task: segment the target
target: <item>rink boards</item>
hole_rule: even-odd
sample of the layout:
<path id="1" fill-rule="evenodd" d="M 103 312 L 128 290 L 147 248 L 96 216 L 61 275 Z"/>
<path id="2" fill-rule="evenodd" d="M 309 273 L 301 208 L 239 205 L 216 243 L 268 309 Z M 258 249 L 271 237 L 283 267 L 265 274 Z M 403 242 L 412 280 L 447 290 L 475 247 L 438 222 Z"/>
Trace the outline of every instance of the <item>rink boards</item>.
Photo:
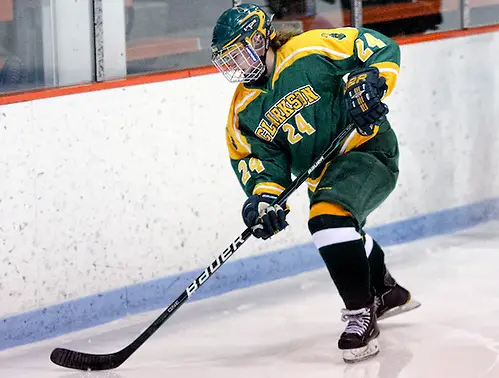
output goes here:
<path id="1" fill-rule="evenodd" d="M 0 187 L 0 320 L 0 349 L 99 324 L 128 314 L 165 306 L 245 228 L 239 216 L 244 196 L 228 161 L 224 131 L 233 88 L 219 74 L 74 95 L 3 106 L 0 113 L 0 172 L 2 179 Z M 494 63 L 499 57 L 499 32 L 402 46 L 402 66 L 397 88 L 387 101 L 390 107 L 389 118 L 399 138 L 401 151 L 399 184 L 390 198 L 369 218 L 368 229 L 386 245 L 400 243 L 431 235 L 451 232 L 498 217 L 499 105 L 493 94 L 499 83 Z M 306 193 L 303 187 L 291 200 L 290 228 L 267 243 L 250 239 L 192 300 L 322 267 L 306 229 L 308 211 Z"/>

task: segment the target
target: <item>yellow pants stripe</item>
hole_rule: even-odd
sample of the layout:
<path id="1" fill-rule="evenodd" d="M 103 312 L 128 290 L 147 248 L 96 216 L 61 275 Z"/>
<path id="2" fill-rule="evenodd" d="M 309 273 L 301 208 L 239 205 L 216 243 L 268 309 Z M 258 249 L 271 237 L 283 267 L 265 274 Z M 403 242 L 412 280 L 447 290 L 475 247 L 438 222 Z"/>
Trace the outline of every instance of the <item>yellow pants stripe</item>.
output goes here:
<path id="1" fill-rule="evenodd" d="M 324 215 L 348 216 L 352 217 L 352 214 L 346 210 L 340 205 L 335 204 L 327 202 L 319 202 L 311 206 L 310 213 L 310 219 L 311 219 L 317 216 Z"/>

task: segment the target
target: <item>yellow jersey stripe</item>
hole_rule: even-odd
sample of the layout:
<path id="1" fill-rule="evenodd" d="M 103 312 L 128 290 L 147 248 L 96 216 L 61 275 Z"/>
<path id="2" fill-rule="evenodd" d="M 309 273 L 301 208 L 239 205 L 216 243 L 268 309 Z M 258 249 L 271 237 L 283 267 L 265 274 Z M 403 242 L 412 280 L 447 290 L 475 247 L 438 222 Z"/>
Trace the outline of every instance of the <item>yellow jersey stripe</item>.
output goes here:
<path id="1" fill-rule="evenodd" d="M 399 71 L 400 73 L 400 68 L 398 64 L 391 62 L 383 62 L 379 63 L 375 63 L 370 65 L 376 67 L 381 71 L 379 72 L 388 71 L 386 72 L 390 71 L 395 73 L 398 75 Z"/>
<path id="2" fill-rule="evenodd" d="M 276 68 L 273 76 L 272 83 L 272 88 L 278 79 L 280 75 L 285 69 L 293 64 L 297 60 L 306 56 L 314 54 L 319 54 L 324 55 L 334 60 L 341 60 L 346 59 L 353 55 L 353 51 L 350 55 L 322 46 L 308 46 L 296 50 L 291 54 L 284 59 Z"/>
<path id="3" fill-rule="evenodd" d="M 396 63 L 390 62 L 383 62 L 381 63 L 377 63 L 370 65 L 376 67 L 377 67 L 379 71 L 381 76 L 385 78 L 387 83 L 388 89 L 382 99 L 386 98 L 393 90 L 396 84 L 397 79 L 400 71 L 400 67 Z"/>
<path id="4" fill-rule="evenodd" d="M 346 152 L 349 145 L 351 145 L 353 138 L 360 134 L 358 134 L 356 129 L 354 129 L 343 143 L 342 148 L 341 148 L 339 153 L 340 155 Z"/>
<path id="5" fill-rule="evenodd" d="M 227 142 L 229 149 L 229 154 L 232 159 L 240 159 L 246 157 L 251 154 L 251 147 L 245 136 L 240 131 L 238 127 L 239 123 L 238 113 L 244 110 L 262 91 L 252 90 L 240 101 L 236 104 L 231 112 L 231 116 L 229 118 L 229 123 L 227 127 Z"/>
<path id="6" fill-rule="evenodd" d="M 375 125 L 374 127 L 373 134 L 369 136 L 363 136 L 358 133 L 357 130 L 354 130 L 343 144 L 339 154 L 342 154 L 348 152 L 357 147 L 365 143 L 376 136 L 379 130 L 379 126 Z"/>
<path id="7" fill-rule="evenodd" d="M 285 188 L 278 184 L 271 182 L 263 182 L 256 185 L 255 186 L 253 190 L 253 194 L 257 194 L 259 195 L 265 193 L 273 194 L 276 195 L 280 195 L 285 189 Z"/>
<path id="8" fill-rule="evenodd" d="M 232 137 L 228 127 L 226 129 L 226 142 L 229 153 L 229 158 L 235 160 L 239 160 L 244 158 L 248 156 L 249 154 L 247 150 L 242 151 L 242 149 L 237 143 L 233 137 Z"/>
<path id="9" fill-rule="evenodd" d="M 330 166 L 331 162 L 327 162 L 319 176 L 315 179 L 308 178 L 306 181 L 307 184 L 310 191 L 311 190 L 313 192 L 315 191 L 319 183 L 323 177 L 328 167 Z"/>
<path id="10" fill-rule="evenodd" d="M 335 51 L 347 54 L 351 57 L 354 53 L 355 41 L 358 37 L 359 33 L 358 29 L 350 27 L 344 27 L 346 28 L 329 29 L 317 30 L 316 33 L 320 35 L 323 39 L 324 43 L 330 47 L 334 47 Z M 335 38 L 328 38 L 332 33 L 344 34 L 347 38 L 339 40 Z"/>

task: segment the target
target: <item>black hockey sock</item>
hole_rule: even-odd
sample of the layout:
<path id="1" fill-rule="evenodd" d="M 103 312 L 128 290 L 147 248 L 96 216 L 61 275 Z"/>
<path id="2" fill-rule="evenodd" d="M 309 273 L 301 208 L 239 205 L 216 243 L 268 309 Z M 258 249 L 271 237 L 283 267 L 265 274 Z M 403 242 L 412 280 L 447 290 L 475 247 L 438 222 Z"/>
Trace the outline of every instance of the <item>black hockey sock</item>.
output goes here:
<path id="1" fill-rule="evenodd" d="M 365 253 L 362 240 L 359 240 L 325 246 L 319 249 L 320 253 L 344 303 L 347 309 L 354 310 L 366 307 L 372 300 L 369 275 L 369 265 Z"/>
<path id="2" fill-rule="evenodd" d="M 371 283 L 375 289 L 376 293 L 384 293 L 388 288 L 393 286 L 395 283 L 392 277 L 387 272 L 385 261 L 384 256 L 385 258 L 384 252 L 377 242 L 371 238 L 373 240 L 371 252 L 367 251 L 369 255 L 370 275 Z M 366 242 L 366 247 L 368 244 Z"/>
<path id="3" fill-rule="evenodd" d="M 355 229 L 353 220 L 347 217 L 342 217 L 330 215 L 323 215 L 313 218 L 309 222 L 309 228 L 314 237 L 314 241 L 337 288 L 339 293 L 343 300 L 347 309 L 352 310 L 360 309 L 372 303 L 373 299 L 370 281 L 369 264 L 364 247 L 364 243 L 360 236 Z"/>

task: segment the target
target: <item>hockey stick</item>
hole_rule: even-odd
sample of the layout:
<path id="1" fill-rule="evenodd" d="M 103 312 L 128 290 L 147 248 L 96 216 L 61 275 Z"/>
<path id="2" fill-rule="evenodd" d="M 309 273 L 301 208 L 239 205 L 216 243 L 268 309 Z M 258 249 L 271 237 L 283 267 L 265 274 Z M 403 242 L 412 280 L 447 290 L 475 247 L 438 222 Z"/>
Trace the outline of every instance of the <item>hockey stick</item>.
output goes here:
<path id="1" fill-rule="evenodd" d="M 52 351 L 50 358 L 52 362 L 63 367 L 82 370 L 107 370 L 116 368 L 126 361 L 133 353 L 169 319 L 171 315 L 209 279 L 241 246 L 251 235 L 251 229 L 247 228 L 244 232 L 235 239 L 233 243 L 228 246 L 184 291 L 151 325 L 130 344 L 123 349 L 117 352 L 109 354 L 90 354 L 61 348 L 57 348 Z M 303 172 L 294 180 L 290 186 L 283 191 L 273 203 L 282 206 L 288 198 L 309 176 L 314 171 L 326 161 L 338 154 L 343 143 L 354 129 L 354 124 L 349 124 L 333 141 L 331 145 L 316 159 L 308 170 Z"/>

